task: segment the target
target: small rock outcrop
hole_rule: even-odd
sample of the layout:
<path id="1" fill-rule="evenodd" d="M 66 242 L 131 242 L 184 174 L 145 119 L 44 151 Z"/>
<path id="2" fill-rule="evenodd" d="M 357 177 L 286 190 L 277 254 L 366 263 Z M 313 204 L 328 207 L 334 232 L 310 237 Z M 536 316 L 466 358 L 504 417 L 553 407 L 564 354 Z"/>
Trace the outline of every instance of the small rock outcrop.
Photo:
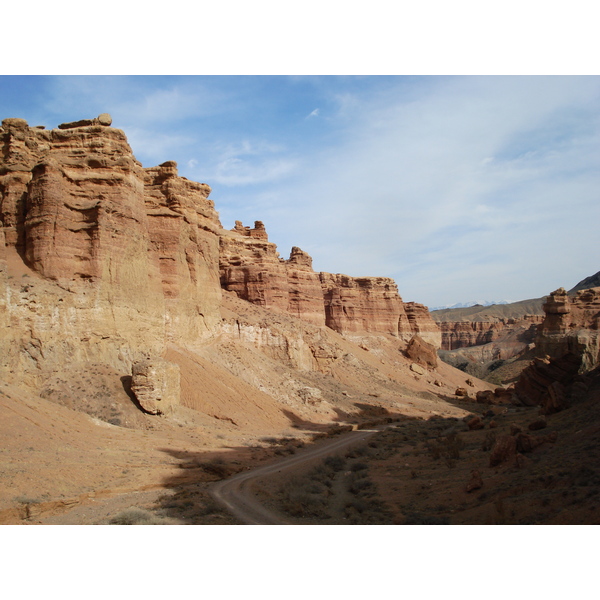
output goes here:
<path id="1" fill-rule="evenodd" d="M 150 414 L 157 415 L 172 413 L 174 407 L 180 403 L 180 369 L 178 365 L 161 359 L 148 359 L 134 363 L 132 367 L 132 376 L 131 389 L 143 410 Z"/>
<path id="2" fill-rule="evenodd" d="M 409 342 L 405 352 L 406 356 L 422 366 L 434 369 L 437 367 L 438 361 L 436 350 L 434 346 L 426 342 L 418 335 L 414 335 Z"/>

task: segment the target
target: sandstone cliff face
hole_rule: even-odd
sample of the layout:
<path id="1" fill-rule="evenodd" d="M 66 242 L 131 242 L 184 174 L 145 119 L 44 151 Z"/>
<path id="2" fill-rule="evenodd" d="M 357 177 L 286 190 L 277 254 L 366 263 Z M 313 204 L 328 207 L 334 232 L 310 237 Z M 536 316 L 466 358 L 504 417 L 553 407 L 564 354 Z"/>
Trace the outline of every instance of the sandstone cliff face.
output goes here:
<path id="1" fill-rule="evenodd" d="M 193 183 L 178 177 L 175 162 L 145 170 L 135 158 L 122 131 L 112 128 L 106 114 L 96 119 L 67 124 L 53 130 L 29 127 L 22 119 L 5 119 L 0 130 L 0 216 L 7 254 L 24 263 L 26 286 L 5 283 L 4 317 L 14 325 L 3 337 L 9 347 L 4 367 L 18 369 L 76 360 L 104 362 L 122 370 L 130 368 L 131 362 L 147 355 L 161 354 L 169 337 L 191 343 L 214 330 L 219 321 L 220 290 L 218 272 L 218 231 L 221 227 L 206 185 Z M 26 349 L 17 357 L 17 345 Z M 16 346 L 9 341 L 22 338 Z"/>
<path id="2" fill-rule="evenodd" d="M 350 334 L 363 332 L 370 333 L 398 335 L 398 324 L 401 316 L 405 314 L 403 304 L 394 281 L 388 278 L 376 277 L 368 277 L 356 278 L 340 274 L 320 273 L 320 278 L 323 290 L 327 326 L 342 334 Z"/>
<path id="3" fill-rule="evenodd" d="M 437 349 L 441 348 L 442 340 L 442 334 L 438 325 L 433 319 L 426 306 L 415 302 L 409 302 L 404 304 L 405 309 L 408 322 L 408 328 L 404 328 L 404 322 L 401 316 L 399 327 L 399 331 L 401 335 L 410 336 L 417 334 L 426 342 L 432 345 Z"/>
<path id="4" fill-rule="evenodd" d="M 531 339 L 522 339 L 526 343 L 532 343 L 538 324 L 542 323 L 543 317 L 536 315 L 527 315 L 520 319 L 501 319 L 489 322 L 481 321 L 446 321 L 438 323 L 441 330 L 442 344 L 442 350 L 453 350 L 487 344 L 507 336 L 512 332 L 523 328 L 531 329 Z"/>
<path id="5" fill-rule="evenodd" d="M 440 335 L 425 306 L 403 302 L 392 279 L 380 277 L 355 277 L 314 272 L 310 255 L 295 246 L 287 260 L 280 257 L 260 220 L 251 229 L 238 221 L 232 231 L 222 229 L 208 186 L 180 177 L 173 161 L 145 169 L 134 157 L 123 132 L 112 127 L 109 115 L 65 124 L 51 130 L 30 126 L 22 119 L 5 119 L 0 130 L 0 291 L 0 371 L 8 377 L 40 389 L 67 363 L 74 374 L 89 364 L 106 365 L 118 373 L 131 373 L 132 365 L 158 360 L 173 346 L 194 351 L 205 347 L 208 339 L 237 340 L 298 371 L 331 375 L 332 364 L 341 372 L 353 370 L 351 356 L 330 340 L 325 326 L 353 339 L 368 340 L 375 358 L 380 343 L 401 350 L 415 335 L 439 347 Z M 279 327 L 274 320 L 250 324 L 223 318 L 222 288 L 270 311 L 306 322 L 310 329 Z"/>
<path id="6" fill-rule="evenodd" d="M 543 308 L 547 316 L 539 327 L 536 343 L 537 352 L 539 356 L 547 355 L 551 358 L 557 358 L 570 352 L 581 356 L 581 371 L 588 371 L 600 362 L 600 288 L 594 288 L 578 291 L 574 297 L 569 297 L 563 287 L 550 294 Z"/>
<path id="7" fill-rule="evenodd" d="M 600 363 L 600 287 L 580 291 L 573 297 L 568 296 L 563 287 L 550 294 L 544 306 L 546 317 L 539 327 L 535 343 L 537 358 L 522 374 L 515 387 L 516 392 L 523 403 L 542 406 L 542 410 L 547 414 L 558 411 L 566 407 L 575 397 L 578 388 L 585 388 L 585 374 L 596 368 Z"/>
<path id="8" fill-rule="evenodd" d="M 391 335 L 408 341 L 417 333 L 426 341 L 438 347 L 441 341 L 439 330 L 425 306 L 414 303 L 403 303 L 393 279 L 381 277 L 357 277 L 313 271 L 311 257 L 299 248 L 293 247 L 288 261 L 280 257 L 275 244 L 270 243 L 262 222 L 256 222 L 253 230 L 238 221 L 233 231 L 222 231 L 220 243 L 220 267 L 222 288 L 235 293 L 240 298 L 283 314 L 290 314 L 315 325 L 326 326 L 343 335 Z"/>

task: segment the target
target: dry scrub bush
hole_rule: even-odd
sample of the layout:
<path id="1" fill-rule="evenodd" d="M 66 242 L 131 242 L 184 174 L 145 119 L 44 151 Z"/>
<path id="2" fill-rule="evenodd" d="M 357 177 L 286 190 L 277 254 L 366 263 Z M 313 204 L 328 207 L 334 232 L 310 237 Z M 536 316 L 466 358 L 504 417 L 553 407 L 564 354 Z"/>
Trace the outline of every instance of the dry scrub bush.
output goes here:
<path id="1" fill-rule="evenodd" d="M 114 525 L 159 525 L 166 524 L 165 522 L 148 511 L 137 507 L 131 507 L 119 513 L 111 519 L 110 518 L 109 524 Z"/>
<path id="2" fill-rule="evenodd" d="M 460 458 L 460 452 L 464 447 L 464 441 L 457 434 L 453 433 L 443 438 L 428 442 L 427 446 L 431 457 L 435 460 L 443 457 L 448 461 L 455 460 Z"/>

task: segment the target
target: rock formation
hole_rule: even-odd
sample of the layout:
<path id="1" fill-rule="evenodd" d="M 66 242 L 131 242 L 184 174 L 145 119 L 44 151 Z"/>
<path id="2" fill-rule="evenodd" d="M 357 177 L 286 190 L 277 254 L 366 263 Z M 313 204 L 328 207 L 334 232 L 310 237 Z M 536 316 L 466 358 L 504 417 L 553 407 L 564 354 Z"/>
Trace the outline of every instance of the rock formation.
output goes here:
<path id="1" fill-rule="evenodd" d="M 135 395 L 141 407 L 148 413 L 156 415 L 172 413 L 175 406 L 180 403 L 180 370 L 179 365 L 160 359 L 145 360 L 134 363 L 132 369 L 132 375 L 131 390 Z"/>
<path id="2" fill-rule="evenodd" d="M 540 405 L 545 415 L 557 412 L 568 406 L 573 392 L 573 386 L 580 382 L 578 376 L 588 372 L 600 365 L 600 288 L 578 291 L 574 297 L 569 296 L 563 287 L 550 294 L 544 306 L 546 317 L 539 327 L 535 344 L 537 357 L 522 374 L 515 387 L 515 391 L 522 402 L 529 405 Z"/>
<path id="3" fill-rule="evenodd" d="M 39 365 L 42 354 L 45 364 L 92 360 L 129 370 L 131 363 L 147 355 L 161 356 L 169 339 L 191 343 L 213 332 L 220 321 L 220 293 L 218 261 L 220 223 L 212 201 L 206 199 L 211 188 L 178 177 L 175 162 L 145 170 L 134 157 L 123 132 L 110 126 L 110 117 L 103 115 L 95 119 L 70 123 L 49 131 L 30 127 L 23 119 L 5 119 L 0 130 L 1 161 L 0 166 L 0 216 L 7 252 L 30 268 L 27 289 L 6 299 L 6 310 L 21 327 L 5 332 L 4 340 L 9 348 L 4 360 L 6 369 L 26 368 L 30 360 Z M 39 348 L 27 357 L 16 357 L 17 350 L 11 342 L 13 332 L 16 338 L 25 336 L 24 347 Z M 58 328 L 65 335 L 55 336 Z"/>
<path id="4" fill-rule="evenodd" d="M 245 227 L 239 220 L 233 230 L 222 232 L 220 242 L 220 261 L 221 283 L 223 289 L 235 292 L 238 297 L 276 312 L 294 315 L 307 322 L 320 326 L 325 325 L 344 335 L 391 335 L 407 341 L 416 333 L 437 348 L 441 342 L 439 330 L 425 306 L 414 303 L 403 303 L 393 279 L 381 277 L 351 277 L 346 275 L 312 271 L 312 258 L 298 247 L 292 248 L 289 260 L 281 259 L 275 244 L 269 242 L 263 223 L 257 221 L 254 228 Z"/>
<path id="5" fill-rule="evenodd" d="M 543 317 L 536 315 L 526 315 L 519 319 L 514 318 L 500 319 L 493 321 L 443 321 L 438 323 L 442 337 L 442 349 L 449 351 L 479 345 L 487 344 L 506 337 L 514 331 L 518 331 L 524 346 L 516 350 L 517 354 L 526 345 L 533 342 L 538 324 L 542 323 Z M 514 356 L 515 349 L 510 353 Z"/>
<path id="6" fill-rule="evenodd" d="M 570 352 L 581 356 L 581 371 L 588 371 L 600 362 L 600 288 L 594 288 L 578 291 L 574 297 L 568 296 L 563 287 L 550 294 L 544 306 L 546 316 L 538 331 L 536 342 L 538 357 L 547 355 L 551 358 L 558 358 Z"/>
<path id="7" fill-rule="evenodd" d="M 265 354 L 298 370 L 329 374 L 333 365 L 350 365 L 353 359 L 329 338 L 328 329 L 360 341 L 364 351 L 381 339 L 391 341 L 396 353 L 417 336 L 421 345 L 415 351 L 431 369 L 435 362 L 430 345 L 440 347 L 440 331 L 423 305 L 403 302 L 394 281 L 384 277 L 354 277 L 313 271 L 311 256 L 294 246 L 288 259 L 281 258 L 260 220 L 251 229 L 238 221 L 232 230 L 223 230 L 207 185 L 181 178 L 173 160 L 145 169 L 134 156 L 123 131 L 114 128 L 109 114 L 64 124 L 53 130 L 30 126 L 23 119 L 5 119 L 0 130 L 0 342 L 0 372 L 40 390 L 67 363 L 73 373 L 91 363 L 105 366 L 117 373 L 130 373 L 135 366 L 134 387 L 145 410 L 166 412 L 158 406 L 158 383 L 150 395 L 139 380 L 175 346 L 196 351 L 219 336 L 259 346 Z M 299 319 L 310 328 L 278 331 L 275 321 L 248 325 L 224 317 L 223 289 L 276 314 Z M 5 267 L 11 263 L 11 276 Z"/>

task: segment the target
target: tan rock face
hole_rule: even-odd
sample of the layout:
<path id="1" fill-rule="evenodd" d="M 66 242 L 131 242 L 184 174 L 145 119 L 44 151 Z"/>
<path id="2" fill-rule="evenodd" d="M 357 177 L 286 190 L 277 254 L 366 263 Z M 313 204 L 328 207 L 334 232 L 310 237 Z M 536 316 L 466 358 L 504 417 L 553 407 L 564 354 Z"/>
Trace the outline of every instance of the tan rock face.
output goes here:
<path id="1" fill-rule="evenodd" d="M 525 404 L 540 405 L 545 415 L 557 412 L 568 406 L 572 387 L 577 383 L 577 375 L 593 370 L 600 362 L 600 288 L 579 291 L 575 297 L 569 297 L 564 289 L 561 288 L 550 294 L 544 306 L 546 316 L 539 328 L 536 340 L 536 352 L 538 356 L 523 373 L 515 386 L 515 390 L 520 400 Z"/>
<path id="2" fill-rule="evenodd" d="M 574 297 L 569 297 L 563 287 L 550 294 L 546 302 L 543 306 L 546 316 L 538 331 L 536 346 L 539 356 L 547 355 L 552 358 L 557 358 L 569 352 L 581 355 L 582 361 L 581 370 L 588 371 L 600 362 L 600 288 L 593 288 L 579 291 Z"/>
<path id="3" fill-rule="evenodd" d="M 171 413 L 174 407 L 180 403 L 180 369 L 177 364 L 160 359 L 152 359 L 134 363 L 132 370 L 132 376 L 131 389 L 143 409 L 148 413 L 157 415 Z"/>
<path id="4" fill-rule="evenodd" d="M 442 350 L 452 350 L 480 345 L 488 344 L 497 340 L 506 338 L 511 332 L 520 330 L 524 331 L 521 335 L 523 344 L 533 342 L 536 326 L 543 321 L 543 317 L 538 315 L 527 315 L 520 319 L 499 319 L 495 321 L 446 321 L 438 323 L 442 336 Z"/>
<path id="5" fill-rule="evenodd" d="M 392 279 L 380 277 L 366 277 L 356 278 L 341 274 L 319 273 L 323 290 L 327 326 L 342 334 L 365 332 L 369 333 L 398 335 L 398 325 L 400 318 L 404 313 L 404 307 L 396 285 Z"/>
<path id="6" fill-rule="evenodd" d="M 214 330 L 220 320 L 221 289 L 219 279 L 219 242 L 220 222 L 212 200 L 208 199 L 211 190 L 208 185 L 190 181 L 178 176 L 177 165 L 174 161 L 169 161 L 157 167 L 144 169 L 144 197 L 147 216 L 151 258 L 159 273 L 171 325 L 169 336 L 173 339 L 185 339 L 192 340 Z"/>
<path id="7" fill-rule="evenodd" d="M 221 284 L 226 290 L 235 292 L 239 298 L 281 313 L 290 314 L 315 325 L 326 326 L 344 335 L 391 335 L 409 341 L 415 333 L 437 348 L 440 344 L 440 332 L 425 306 L 414 303 L 403 303 L 393 279 L 381 277 L 357 277 L 313 271 L 311 256 L 297 247 L 293 247 L 288 261 L 280 258 L 276 245 L 270 242 L 262 223 L 257 221 L 253 229 L 245 227 L 239 220 L 231 231 L 221 231 L 220 262 Z"/>
<path id="8" fill-rule="evenodd" d="M 442 341 L 442 337 L 439 326 L 433 319 L 426 306 L 413 302 L 406 302 L 404 306 L 408 323 L 408 328 L 407 330 L 401 314 L 399 326 L 399 333 L 407 336 L 417 334 L 426 342 L 434 346 L 436 349 L 441 347 Z"/>
<path id="9" fill-rule="evenodd" d="M 7 252 L 33 270 L 26 286 L 17 286 L 15 281 L 5 282 L 5 318 L 15 325 L 2 333 L 9 350 L 5 356 L 5 368 L 17 370 L 76 361 L 103 362 L 123 371 L 146 352 L 161 355 L 169 338 L 191 345 L 215 330 L 220 320 L 220 290 L 218 264 L 220 222 L 209 195 L 210 187 L 179 178 L 175 162 L 144 170 L 133 155 L 123 131 L 110 127 L 110 115 L 102 115 L 96 119 L 71 123 L 53 131 L 30 127 L 22 119 L 5 119 L 0 130 L 0 217 Z"/>

